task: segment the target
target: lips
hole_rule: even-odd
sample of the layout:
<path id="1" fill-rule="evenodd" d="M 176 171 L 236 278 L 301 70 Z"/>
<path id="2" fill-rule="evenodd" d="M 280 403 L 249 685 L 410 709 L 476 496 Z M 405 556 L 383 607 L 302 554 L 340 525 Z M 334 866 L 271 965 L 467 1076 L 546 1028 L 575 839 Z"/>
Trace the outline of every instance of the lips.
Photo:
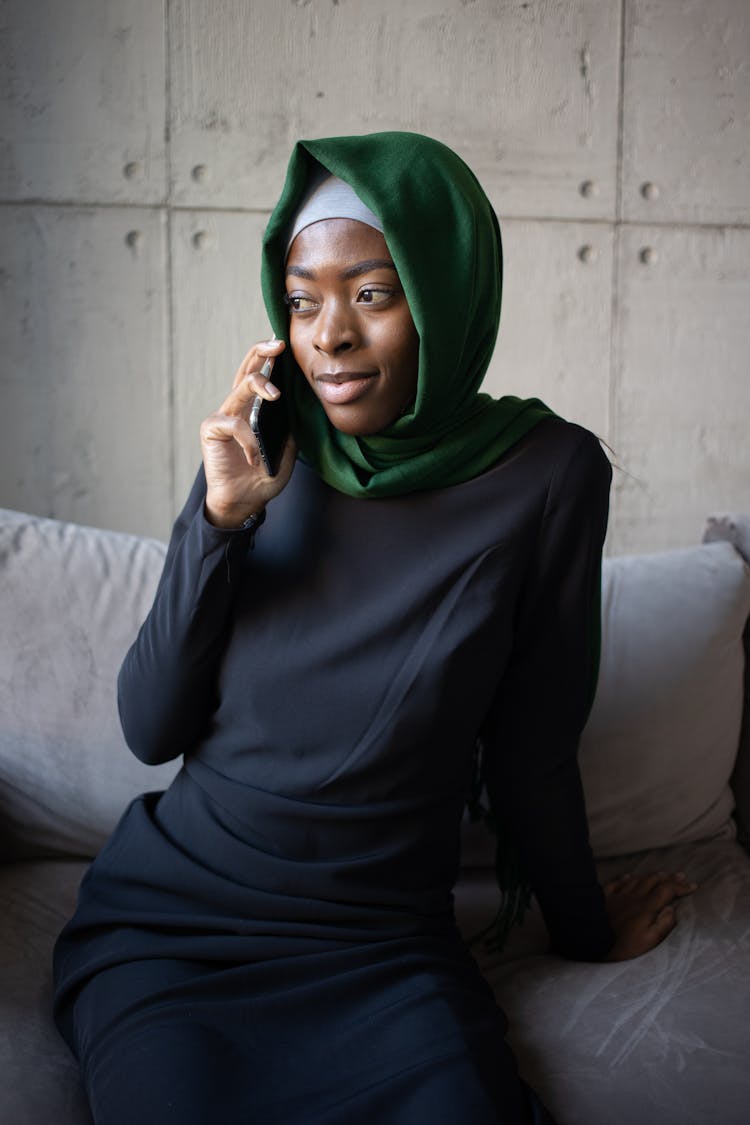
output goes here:
<path id="1" fill-rule="evenodd" d="M 315 382 L 320 398 L 329 403 L 336 404 L 348 403 L 355 401 L 368 391 L 372 381 L 377 377 L 377 372 L 340 371 L 338 372 L 327 372 L 314 376 Z"/>

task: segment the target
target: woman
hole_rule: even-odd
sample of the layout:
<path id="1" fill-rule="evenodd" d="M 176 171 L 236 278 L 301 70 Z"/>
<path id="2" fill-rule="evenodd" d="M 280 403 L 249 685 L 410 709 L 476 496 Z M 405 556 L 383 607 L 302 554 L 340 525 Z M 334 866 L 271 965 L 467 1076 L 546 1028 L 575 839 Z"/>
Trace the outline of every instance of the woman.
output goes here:
<path id="1" fill-rule="evenodd" d="M 135 801 L 83 881 L 78 909 L 56 946 L 57 1021 L 78 1056 L 96 1122 L 422 1123 L 551 1121 L 519 1077 L 504 1038 L 505 1021 L 458 935 L 451 908 L 462 818 L 480 740 L 489 799 L 541 904 L 555 949 L 585 959 L 634 956 L 656 944 L 675 923 L 669 902 L 691 888 L 677 876 L 622 880 L 604 893 L 595 880 L 575 753 L 596 680 L 599 583 L 610 471 L 596 439 L 532 402 L 477 394 L 494 345 L 500 310 L 501 256 L 498 222 L 476 179 L 455 153 L 427 137 L 389 133 L 298 143 L 264 241 L 263 290 L 276 341 L 251 347 L 223 404 L 202 426 L 203 467 L 174 530 L 154 605 L 120 672 L 120 709 L 126 737 L 136 755 L 154 764 L 184 754 L 184 767 L 168 791 Z M 293 429 L 276 476 L 265 474 L 247 418 L 254 395 L 285 402 Z"/>

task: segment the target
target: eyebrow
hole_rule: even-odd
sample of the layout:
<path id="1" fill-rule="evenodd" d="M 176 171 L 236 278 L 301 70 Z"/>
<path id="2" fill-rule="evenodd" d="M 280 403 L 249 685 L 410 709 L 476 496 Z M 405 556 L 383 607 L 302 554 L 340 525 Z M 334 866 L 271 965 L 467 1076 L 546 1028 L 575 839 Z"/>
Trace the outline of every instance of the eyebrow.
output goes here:
<path id="1" fill-rule="evenodd" d="M 349 280 L 376 269 L 389 269 L 396 272 L 396 267 L 390 259 L 368 259 L 354 264 L 341 272 L 340 276 L 342 280 Z M 300 266 L 291 265 L 286 268 L 286 275 L 295 276 L 310 280 L 315 280 L 315 272 Z"/>

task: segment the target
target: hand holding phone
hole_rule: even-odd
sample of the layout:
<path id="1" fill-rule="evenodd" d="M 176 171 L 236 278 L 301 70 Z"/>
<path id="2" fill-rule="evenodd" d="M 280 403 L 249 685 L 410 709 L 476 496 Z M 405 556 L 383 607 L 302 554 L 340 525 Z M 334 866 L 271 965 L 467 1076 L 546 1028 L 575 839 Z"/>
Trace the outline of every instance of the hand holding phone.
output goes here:
<path id="1" fill-rule="evenodd" d="M 285 487 L 291 475 L 296 455 L 296 447 L 291 437 L 286 440 L 288 429 L 285 410 L 276 387 L 267 387 L 274 360 L 285 348 L 282 340 L 255 344 L 248 352 L 237 370 L 231 390 L 217 410 L 202 421 L 201 428 L 201 443 L 207 488 L 205 511 L 208 520 L 217 526 L 230 528 L 240 526 L 250 516 L 256 514 Z M 255 412 L 255 421 L 252 427 L 249 416 L 257 399 L 262 400 Z M 263 460 L 258 449 L 263 449 Z"/>

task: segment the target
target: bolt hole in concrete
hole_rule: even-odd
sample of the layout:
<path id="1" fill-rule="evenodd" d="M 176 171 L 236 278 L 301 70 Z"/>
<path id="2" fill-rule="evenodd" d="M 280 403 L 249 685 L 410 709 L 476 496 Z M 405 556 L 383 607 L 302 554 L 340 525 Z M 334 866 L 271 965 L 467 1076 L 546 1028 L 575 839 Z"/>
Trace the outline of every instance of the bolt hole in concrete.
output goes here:
<path id="1" fill-rule="evenodd" d="M 592 180 L 587 180 L 580 184 L 579 192 L 585 198 L 593 198 L 599 195 L 599 188 L 596 182 Z"/>
<path id="2" fill-rule="evenodd" d="M 597 252 L 595 247 L 589 244 L 585 244 L 579 248 L 578 255 L 580 261 L 585 264 L 588 264 L 595 261 L 597 256 Z"/>
<path id="3" fill-rule="evenodd" d="M 143 165 L 137 161 L 133 161 L 126 163 L 123 169 L 123 173 L 126 179 L 132 180 L 141 178 L 143 173 Z"/>
<path id="4" fill-rule="evenodd" d="M 132 230 L 126 233 L 125 239 L 126 245 L 132 250 L 136 251 L 141 247 L 143 240 L 142 232 L 138 230 Z"/>
<path id="5" fill-rule="evenodd" d="M 660 193 L 658 185 L 652 182 L 644 182 L 641 187 L 641 194 L 643 198 L 650 201 L 654 201 L 658 198 Z"/>
<path id="6" fill-rule="evenodd" d="M 210 175 L 207 165 L 203 164 L 198 164 L 193 167 L 191 174 L 194 181 L 199 183 L 204 182 L 209 179 Z"/>
<path id="7" fill-rule="evenodd" d="M 658 253 L 653 247 L 648 246 L 641 248 L 639 255 L 639 259 L 642 264 L 647 265 L 652 265 L 658 262 Z"/>
<path id="8" fill-rule="evenodd" d="M 192 240 L 194 247 L 199 250 L 204 250 L 212 246 L 214 241 L 213 237 L 209 231 L 201 230 L 194 233 Z"/>

